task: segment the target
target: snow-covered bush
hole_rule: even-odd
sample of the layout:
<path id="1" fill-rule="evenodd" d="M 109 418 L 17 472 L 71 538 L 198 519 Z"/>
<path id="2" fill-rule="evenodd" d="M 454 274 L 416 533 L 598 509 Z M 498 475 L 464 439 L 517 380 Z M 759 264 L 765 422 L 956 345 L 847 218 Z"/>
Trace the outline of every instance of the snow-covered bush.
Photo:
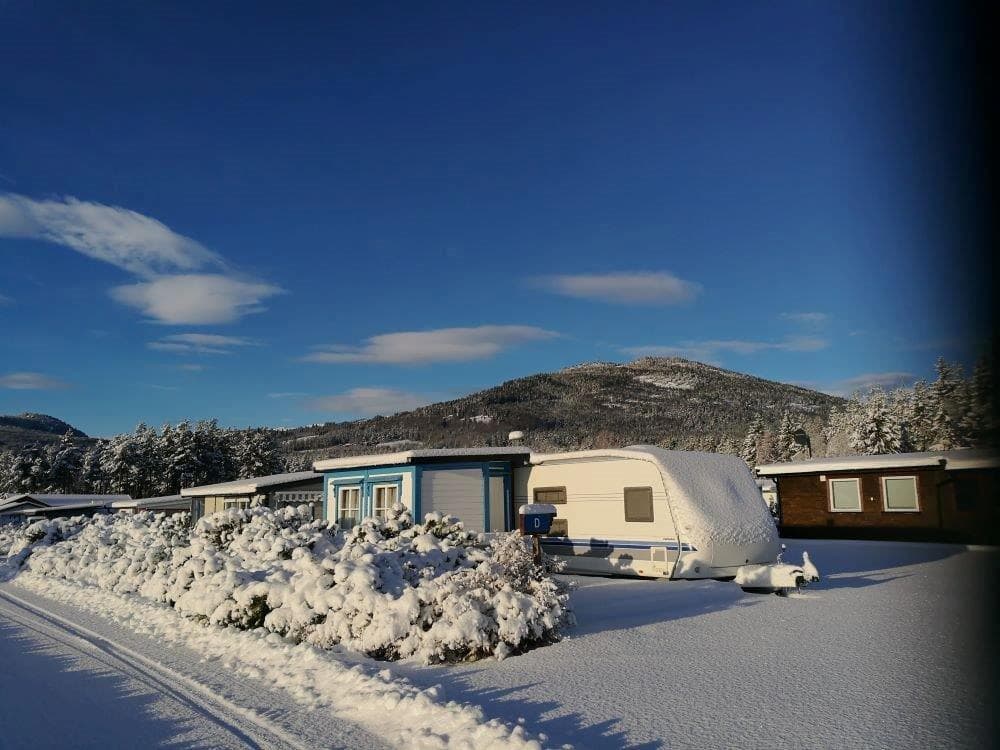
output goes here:
<path id="1" fill-rule="evenodd" d="M 274 511 L 266 508 L 225 511 L 202 519 L 189 531 L 186 516 L 118 515 L 81 519 L 84 525 L 55 544 L 41 537 L 26 565 L 31 571 L 163 602 L 186 615 L 214 625 L 262 629 L 327 649 L 339 645 L 382 659 L 416 658 L 429 663 L 475 659 L 490 655 L 499 658 L 559 639 L 562 628 L 572 622 L 567 589 L 551 577 L 552 563 L 536 564 L 526 543 L 518 534 L 499 534 L 487 545 L 453 518 L 431 513 L 418 525 L 401 505 L 391 510 L 385 520 L 369 518 L 346 533 L 334 525 L 312 519 L 308 505 Z"/>

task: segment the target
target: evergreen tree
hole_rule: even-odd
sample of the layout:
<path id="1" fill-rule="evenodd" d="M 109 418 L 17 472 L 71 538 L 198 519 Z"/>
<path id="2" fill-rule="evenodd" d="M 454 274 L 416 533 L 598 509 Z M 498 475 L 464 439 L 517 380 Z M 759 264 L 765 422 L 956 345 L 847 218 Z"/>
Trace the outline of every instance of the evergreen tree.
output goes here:
<path id="1" fill-rule="evenodd" d="M 795 439 L 795 433 L 801 429 L 793 420 L 787 409 L 782 416 L 776 440 L 776 454 L 777 460 L 781 462 L 790 461 L 797 453 L 799 449 Z"/>
<path id="2" fill-rule="evenodd" d="M 58 444 L 50 447 L 48 458 L 50 465 L 49 485 L 55 492 L 64 493 L 72 493 L 84 490 L 81 479 L 82 459 L 82 451 L 76 444 L 75 439 L 71 432 L 67 431 L 61 438 Z"/>
<path id="3" fill-rule="evenodd" d="M 861 410 L 852 421 L 852 432 L 851 439 L 852 447 L 856 452 L 867 455 L 874 455 L 900 452 L 902 433 L 901 427 L 883 389 L 874 386 L 869 392 L 866 399 L 860 402 Z"/>
<path id="4" fill-rule="evenodd" d="M 740 456 L 747 464 L 751 469 L 758 464 L 758 448 L 764 429 L 764 423 L 762 417 L 758 414 L 753 420 L 745 436 L 740 449 Z"/>

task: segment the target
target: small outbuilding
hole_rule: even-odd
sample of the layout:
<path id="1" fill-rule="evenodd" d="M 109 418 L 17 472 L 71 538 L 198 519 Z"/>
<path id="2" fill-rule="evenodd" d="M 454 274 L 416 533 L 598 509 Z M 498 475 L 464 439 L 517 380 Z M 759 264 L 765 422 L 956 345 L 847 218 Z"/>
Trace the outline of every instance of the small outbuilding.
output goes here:
<path id="1" fill-rule="evenodd" d="M 512 489 L 512 470 L 528 463 L 530 452 L 526 447 L 422 449 L 380 454 L 329 459 L 315 462 L 314 470 L 323 474 L 323 518 L 335 521 L 343 528 L 350 528 L 366 516 L 383 516 L 390 507 L 401 502 L 419 522 L 427 513 L 435 511 L 460 518 L 470 531 L 489 532 L 512 530 L 516 525 Z"/>
<path id="2" fill-rule="evenodd" d="M 0 499 L 0 523 L 15 523 L 31 518 L 65 516 L 91 515 L 110 512 L 113 503 L 131 500 L 129 495 L 21 493 Z"/>
<path id="3" fill-rule="evenodd" d="M 825 458 L 757 466 L 756 475 L 776 481 L 779 512 L 779 527 L 783 536 L 918 540 L 995 544 L 1000 543 L 1000 506 L 998 502 L 1000 459 L 994 451 L 963 449 L 947 451 Z"/>
<path id="4" fill-rule="evenodd" d="M 170 515 L 183 512 L 190 512 L 192 500 L 178 495 L 172 495 L 119 501 L 112 503 L 112 510 L 119 513 L 134 514 L 141 511 L 150 511 Z"/>
<path id="5" fill-rule="evenodd" d="M 181 489 L 181 497 L 190 500 L 192 517 L 195 522 L 206 515 L 225 510 L 264 506 L 277 509 L 284 506 L 307 504 L 312 506 L 314 517 L 318 518 L 322 511 L 322 477 L 312 471 L 297 472 L 248 478 L 210 485 Z"/>

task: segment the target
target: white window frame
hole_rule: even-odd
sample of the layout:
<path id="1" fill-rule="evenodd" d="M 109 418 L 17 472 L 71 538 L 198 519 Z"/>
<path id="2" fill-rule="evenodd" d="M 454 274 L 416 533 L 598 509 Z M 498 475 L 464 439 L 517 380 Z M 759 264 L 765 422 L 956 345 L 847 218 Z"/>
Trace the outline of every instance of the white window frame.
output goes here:
<path id="1" fill-rule="evenodd" d="M 337 487 L 336 523 L 344 530 L 351 528 L 359 523 L 361 519 L 361 509 L 362 501 L 360 485 L 346 485 Z M 343 523 L 342 519 L 345 517 L 344 509 L 345 507 L 344 503 L 345 495 L 352 492 L 356 493 L 356 505 L 354 519 L 349 526 Z"/>
<path id="2" fill-rule="evenodd" d="M 860 478 L 854 477 L 848 477 L 832 478 L 828 477 L 827 481 L 828 489 L 828 507 L 830 512 L 837 513 L 859 513 L 863 511 L 863 498 L 861 488 Z M 836 508 L 834 504 L 834 492 L 833 487 L 836 482 L 854 482 L 857 489 L 858 504 L 858 508 Z"/>
<path id="3" fill-rule="evenodd" d="M 372 486 L 372 516 L 384 520 L 387 516 L 387 512 L 390 507 L 400 502 L 400 489 L 398 484 L 394 483 L 384 483 L 380 484 L 376 484 Z M 379 498 L 379 490 L 386 490 L 391 489 L 395 496 L 393 503 L 380 509 L 378 504 Z"/>
<path id="4" fill-rule="evenodd" d="M 224 510 L 238 509 L 241 510 L 251 508 L 251 500 L 248 498 L 223 498 L 223 506 Z"/>
<path id="5" fill-rule="evenodd" d="M 899 476 L 889 475 L 881 477 L 881 484 L 883 504 L 883 508 L 885 512 L 896 513 L 920 513 L 920 499 L 919 484 L 915 475 L 907 475 Z M 888 495 L 886 485 L 886 479 L 898 480 L 907 479 L 912 480 L 914 489 L 915 503 L 915 507 L 911 508 L 890 508 L 888 505 Z"/>

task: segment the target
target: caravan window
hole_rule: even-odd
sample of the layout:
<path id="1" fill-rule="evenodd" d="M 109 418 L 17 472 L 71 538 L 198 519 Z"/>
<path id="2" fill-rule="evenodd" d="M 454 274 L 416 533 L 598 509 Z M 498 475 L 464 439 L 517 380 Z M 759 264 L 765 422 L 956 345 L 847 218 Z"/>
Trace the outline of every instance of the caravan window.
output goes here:
<path id="1" fill-rule="evenodd" d="M 830 503 L 830 511 L 835 512 L 861 512 L 860 480 L 856 478 L 837 478 L 828 480 Z"/>
<path id="2" fill-rule="evenodd" d="M 533 497 L 535 503 L 544 504 L 550 504 L 554 505 L 567 503 L 567 495 L 565 487 L 542 487 L 534 489 Z"/>
<path id="3" fill-rule="evenodd" d="M 652 522 L 654 519 L 652 493 L 652 487 L 626 487 L 624 493 L 625 521 L 630 522 Z"/>

